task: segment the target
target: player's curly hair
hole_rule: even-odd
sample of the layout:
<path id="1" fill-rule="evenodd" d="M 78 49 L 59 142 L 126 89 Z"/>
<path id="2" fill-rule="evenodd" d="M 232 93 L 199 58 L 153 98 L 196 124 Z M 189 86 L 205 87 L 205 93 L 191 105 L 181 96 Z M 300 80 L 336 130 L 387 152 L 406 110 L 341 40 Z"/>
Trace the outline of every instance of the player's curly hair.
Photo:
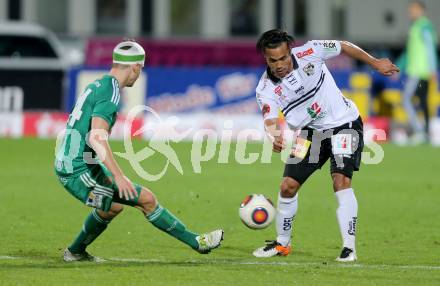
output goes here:
<path id="1" fill-rule="evenodd" d="M 294 37 L 288 34 L 287 32 L 280 29 L 273 29 L 263 33 L 258 40 L 256 46 L 257 51 L 260 53 L 264 53 L 264 52 L 266 48 L 273 49 L 271 48 L 276 48 L 282 44 L 283 43 L 287 43 L 289 47 L 294 41 Z"/>

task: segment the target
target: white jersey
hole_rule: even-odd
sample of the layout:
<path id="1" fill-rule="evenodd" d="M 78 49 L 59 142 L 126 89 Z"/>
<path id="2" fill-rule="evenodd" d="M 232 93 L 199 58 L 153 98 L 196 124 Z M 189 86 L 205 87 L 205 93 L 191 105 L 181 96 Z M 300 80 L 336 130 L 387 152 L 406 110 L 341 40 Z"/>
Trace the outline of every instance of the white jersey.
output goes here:
<path id="1" fill-rule="evenodd" d="M 304 45 L 291 49 L 292 58 L 294 63 L 293 71 L 281 79 L 274 77 L 268 69 L 262 76 L 256 89 L 257 101 L 265 119 L 272 119 L 277 118 L 281 109 L 290 128 L 296 130 L 307 127 L 321 131 L 334 128 L 355 120 L 359 117 L 359 111 L 352 101 L 344 97 L 326 66 L 325 61 L 340 54 L 341 46 L 339 41 L 309 41 Z"/>

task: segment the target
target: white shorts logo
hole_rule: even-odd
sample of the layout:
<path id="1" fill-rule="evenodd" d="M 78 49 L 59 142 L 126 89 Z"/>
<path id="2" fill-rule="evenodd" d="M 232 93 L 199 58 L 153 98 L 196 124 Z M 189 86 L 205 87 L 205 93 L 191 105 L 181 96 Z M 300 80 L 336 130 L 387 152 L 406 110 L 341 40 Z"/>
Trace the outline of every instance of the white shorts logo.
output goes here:
<path id="1" fill-rule="evenodd" d="M 331 137 L 332 151 L 334 155 L 349 155 L 353 154 L 352 143 L 352 134 L 336 134 Z"/>

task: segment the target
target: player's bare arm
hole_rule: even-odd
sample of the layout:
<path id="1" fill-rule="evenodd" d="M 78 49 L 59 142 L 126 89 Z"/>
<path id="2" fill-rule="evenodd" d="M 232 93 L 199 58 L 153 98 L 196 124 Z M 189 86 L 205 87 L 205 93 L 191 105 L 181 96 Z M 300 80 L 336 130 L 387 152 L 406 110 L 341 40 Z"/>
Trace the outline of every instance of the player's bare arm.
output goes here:
<path id="1" fill-rule="evenodd" d="M 118 187 L 119 191 L 119 196 L 120 198 L 124 197 L 126 200 L 135 198 L 137 195 L 136 191 L 132 183 L 123 173 L 121 169 L 114 158 L 111 148 L 108 142 L 109 125 L 105 120 L 99 117 L 92 117 L 92 124 L 89 141 L 91 146 L 95 151 L 97 153 L 98 157 L 114 176 L 115 182 Z"/>
<path id="2" fill-rule="evenodd" d="M 352 43 L 347 41 L 341 41 L 341 47 L 343 52 L 353 58 L 361 61 L 369 65 L 374 69 L 380 73 L 386 76 L 391 76 L 399 72 L 400 72 L 399 68 L 394 64 L 387 58 L 378 59 L 374 57 L 359 47 Z"/>

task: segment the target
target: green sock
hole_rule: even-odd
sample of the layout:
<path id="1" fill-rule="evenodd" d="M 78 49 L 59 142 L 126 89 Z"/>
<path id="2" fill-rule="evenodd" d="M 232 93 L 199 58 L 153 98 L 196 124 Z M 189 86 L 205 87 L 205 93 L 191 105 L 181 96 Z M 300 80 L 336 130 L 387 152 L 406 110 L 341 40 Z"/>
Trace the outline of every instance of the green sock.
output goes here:
<path id="1" fill-rule="evenodd" d="M 83 227 L 81 231 L 72 244 L 72 245 L 67 248 L 73 253 L 83 253 L 88 245 L 92 243 L 106 228 L 110 221 L 106 221 L 100 217 L 97 212 L 97 209 L 93 209 L 86 219 L 84 223 Z"/>
<path id="2" fill-rule="evenodd" d="M 198 235 L 187 230 L 185 225 L 166 209 L 159 205 L 157 205 L 156 209 L 145 217 L 157 228 L 165 232 L 174 237 L 193 248 L 193 249 L 197 249 L 199 245 L 196 239 Z"/>

